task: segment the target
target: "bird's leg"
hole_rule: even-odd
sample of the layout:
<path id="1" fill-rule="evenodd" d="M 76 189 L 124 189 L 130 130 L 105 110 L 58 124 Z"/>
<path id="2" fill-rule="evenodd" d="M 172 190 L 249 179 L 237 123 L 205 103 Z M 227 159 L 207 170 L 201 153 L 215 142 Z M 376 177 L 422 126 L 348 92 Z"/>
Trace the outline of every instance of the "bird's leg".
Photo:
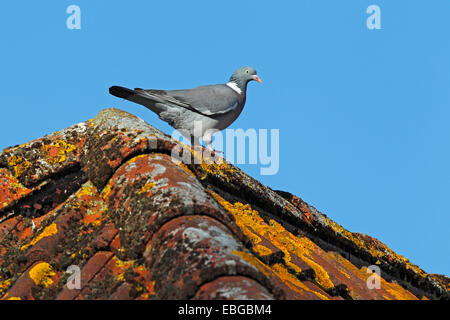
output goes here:
<path id="1" fill-rule="evenodd" d="M 212 146 L 212 138 L 211 134 L 206 134 L 204 135 L 203 135 L 202 139 L 205 143 L 206 144 L 208 149 L 213 152 L 214 150 Z"/>
<path id="2" fill-rule="evenodd" d="M 202 154 L 201 150 L 202 148 L 201 144 L 198 137 L 191 135 L 190 137 L 191 147 L 193 151 Z M 198 161 L 196 157 L 192 153 L 191 160 L 191 164 L 198 164 Z"/>
<path id="3" fill-rule="evenodd" d="M 212 134 L 208 133 L 206 133 L 202 138 L 205 143 L 207 146 L 208 151 L 209 151 L 211 156 L 214 157 L 217 155 L 215 154 L 222 154 L 222 152 L 214 149 L 212 145 Z"/>

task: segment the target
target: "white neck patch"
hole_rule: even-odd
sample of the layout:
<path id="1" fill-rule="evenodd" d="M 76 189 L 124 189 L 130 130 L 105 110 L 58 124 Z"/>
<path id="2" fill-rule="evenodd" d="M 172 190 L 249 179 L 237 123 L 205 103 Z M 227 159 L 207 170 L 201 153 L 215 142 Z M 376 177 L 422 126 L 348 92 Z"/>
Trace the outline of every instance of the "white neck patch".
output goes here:
<path id="1" fill-rule="evenodd" d="M 243 93 L 242 92 L 242 90 L 238 87 L 236 83 L 232 81 L 229 82 L 225 84 L 230 87 L 233 90 L 239 94 Z"/>

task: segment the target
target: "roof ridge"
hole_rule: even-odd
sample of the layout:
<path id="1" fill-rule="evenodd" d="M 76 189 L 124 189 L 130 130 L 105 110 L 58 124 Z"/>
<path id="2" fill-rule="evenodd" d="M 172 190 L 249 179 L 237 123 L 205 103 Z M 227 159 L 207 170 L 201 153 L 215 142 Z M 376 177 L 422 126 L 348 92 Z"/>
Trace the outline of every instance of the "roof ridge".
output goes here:
<path id="1" fill-rule="evenodd" d="M 362 298 L 388 299 L 421 297 L 448 298 L 448 277 L 430 275 L 390 249 L 379 240 L 363 234 L 350 232 L 301 199 L 287 192 L 272 190 L 223 159 L 204 157 L 197 163 L 185 164 L 171 156 L 174 146 L 183 147 L 193 160 L 200 157 L 199 151 L 183 145 L 130 113 L 113 108 L 101 111 L 92 119 L 18 146 L 6 148 L 0 155 L 0 213 L 4 218 L 0 222 L 0 292 L 27 298 L 57 298 L 44 288 L 39 295 L 33 296 L 30 286 L 34 286 L 23 266 L 44 259 L 52 260 L 48 278 L 61 277 L 58 286 L 62 289 L 63 269 L 71 262 L 83 265 L 88 273 L 92 259 L 103 259 L 99 252 L 108 252 L 109 258 L 135 261 L 133 272 L 140 275 L 126 280 L 122 269 L 109 262 L 87 282 L 78 297 L 94 297 L 92 289 L 97 280 L 109 284 L 107 294 L 116 297 L 147 298 L 153 295 L 163 298 L 201 297 L 217 298 L 223 294 L 221 288 L 239 288 L 240 294 L 248 297 L 309 299 Z M 202 256 L 211 254 L 198 247 L 196 240 L 199 235 L 205 236 L 211 247 L 222 252 L 219 256 L 212 255 L 218 264 L 203 267 L 203 275 L 197 261 L 184 251 L 200 250 Z M 81 231 L 79 241 L 85 245 L 78 253 L 67 245 L 78 246 L 58 231 L 34 242 L 29 242 L 52 221 L 57 221 L 55 229 L 70 228 L 74 236 Z M 384 289 L 377 292 L 366 289 L 364 270 L 370 265 L 380 265 Z M 184 261 L 186 274 L 197 274 L 198 278 L 180 281 L 177 277 L 162 281 L 157 275 L 169 275 L 176 266 L 170 263 L 177 255 Z M 172 257 L 163 264 L 154 259 L 163 248 Z M 181 246 L 190 227 L 194 229 L 189 247 Z M 248 223 L 260 222 L 249 230 L 239 219 L 250 219 Z M 228 278 L 237 275 L 252 278 L 247 287 L 243 278 Z M 221 235 L 225 242 L 217 242 L 211 230 Z M 52 251 L 59 247 L 71 254 L 66 255 Z M 117 273 L 117 278 L 109 278 L 104 272 Z M 166 236 L 171 233 L 179 240 Z M 285 241 L 293 243 L 286 247 Z"/>

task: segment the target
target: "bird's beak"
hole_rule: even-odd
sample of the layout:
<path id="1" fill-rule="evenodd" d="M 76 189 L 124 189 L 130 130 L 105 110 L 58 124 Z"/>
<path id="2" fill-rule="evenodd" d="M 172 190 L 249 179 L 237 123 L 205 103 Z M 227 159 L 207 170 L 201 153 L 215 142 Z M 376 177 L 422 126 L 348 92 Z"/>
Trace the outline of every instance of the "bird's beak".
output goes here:
<path id="1" fill-rule="evenodd" d="M 256 75 L 254 75 L 253 78 L 254 80 L 260 83 L 263 81 Z"/>

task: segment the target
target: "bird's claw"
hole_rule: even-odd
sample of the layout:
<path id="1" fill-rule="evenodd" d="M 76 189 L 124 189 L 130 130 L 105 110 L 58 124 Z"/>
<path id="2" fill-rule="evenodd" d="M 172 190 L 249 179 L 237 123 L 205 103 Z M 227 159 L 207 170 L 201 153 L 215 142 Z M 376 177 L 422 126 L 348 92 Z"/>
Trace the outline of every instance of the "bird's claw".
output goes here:
<path id="1" fill-rule="evenodd" d="M 212 150 L 213 153 L 218 153 L 216 154 L 223 155 L 224 153 L 225 152 L 218 150 Z"/>
<path id="2" fill-rule="evenodd" d="M 224 152 L 219 150 L 215 150 L 212 148 L 208 147 L 204 150 L 207 150 L 211 156 L 212 157 L 221 156 L 223 157 Z"/>

